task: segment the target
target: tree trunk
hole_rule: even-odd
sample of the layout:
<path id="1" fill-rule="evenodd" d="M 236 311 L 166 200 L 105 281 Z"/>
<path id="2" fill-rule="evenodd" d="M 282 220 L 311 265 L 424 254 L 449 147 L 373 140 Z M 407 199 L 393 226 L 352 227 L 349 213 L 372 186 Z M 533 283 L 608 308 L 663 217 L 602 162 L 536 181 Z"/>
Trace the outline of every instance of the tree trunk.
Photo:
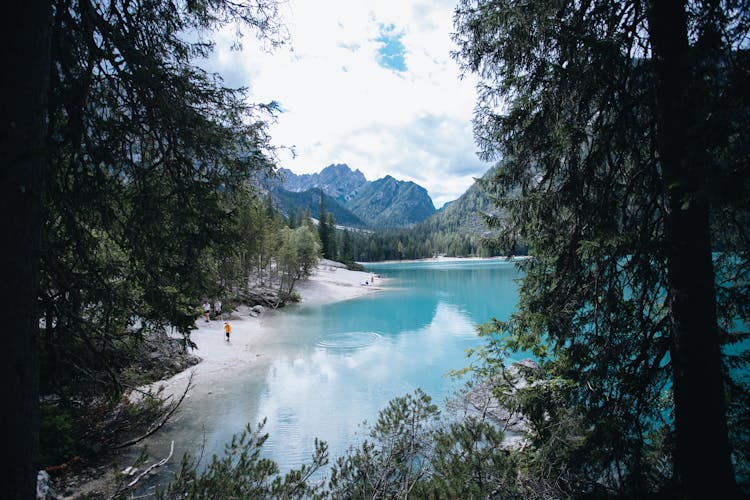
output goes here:
<path id="1" fill-rule="evenodd" d="M 0 139 L 0 213 L 4 214 L 3 229 L 3 243 L 0 247 L 0 304 L 3 321 L 3 338 L 0 361 L 0 378 L 3 384 L 3 407 L 1 420 L 3 457 L 1 484 L 4 498 L 34 498 L 36 493 L 36 479 L 38 464 L 38 339 L 39 321 L 37 306 L 42 219 L 41 208 L 45 162 L 44 145 L 46 133 L 46 108 L 49 74 L 51 5 L 49 1 L 15 2 L 12 13 L 7 8 L 2 25 L 2 59 L 4 63 Z"/>
<path id="2" fill-rule="evenodd" d="M 700 117 L 690 99 L 691 72 L 685 7 L 685 3 L 654 0 L 650 6 L 649 23 L 657 81 L 657 136 L 665 189 L 665 230 L 669 294 L 673 341 L 671 351 L 675 412 L 676 447 L 674 457 L 675 474 L 682 498 L 725 498 L 737 496 L 738 492 L 731 462 L 716 310 L 715 281 L 711 251 L 711 231 L 709 223 L 709 204 L 701 193 L 702 184 L 710 173 L 710 166 L 687 153 L 690 128 Z"/>

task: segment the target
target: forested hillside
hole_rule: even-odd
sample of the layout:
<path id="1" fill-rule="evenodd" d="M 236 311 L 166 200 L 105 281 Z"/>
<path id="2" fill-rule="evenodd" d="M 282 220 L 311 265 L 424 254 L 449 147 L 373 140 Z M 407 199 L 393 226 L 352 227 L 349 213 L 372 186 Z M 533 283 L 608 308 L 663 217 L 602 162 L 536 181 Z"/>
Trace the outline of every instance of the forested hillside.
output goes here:
<path id="1" fill-rule="evenodd" d="M 354 196 L 346 203 L 346 207 L 363 219 L 373 228 L 391 228 L 411 226 L 425 219 L 434 213 L 435 209 L 432 201 L 424 188 L 412 182 L 399 181 L 389 175 L 381 179 L 368 183 Z"/>
<path id="2" fill-rule="evenodd" d="M 443 233 L 447 234 L 454 233 L 476 235 L 488 235 L 489 229 L 482 214 L 495 215 L 499 212 L 488 194 L 484 182 L 495 173 L 494 167 L 472 184 L 467 191 L 456 200 L 448 204 L 436 213 L 416 226 L 415 230 L 428 234 Z"/>
<path id="3" fill-rule="evenodd" d="M 482 161 L 503 162 L 438 214 L 423 187 L 389 177 L 326 197 L 317 189 L 271 199 L 255 182 L 275 177 L 277 153 L 267 130 L 281 108 L 276 104 L 250 104 L 249 93 L 199 66 L 215 49 L 214 32 L 229 33 L 236 48 L 245 30 L 269 48 L 287 42 L 276 1 L 43 1 L 17 3 L 3 26 L 6 67 L 0 141 L 0 199 L 8 218 L 1 280 L 6 334 L 2 351 L 4 458 L 0 488 L 2 498 L 35 498 L 38 473 L 53 472 L 62 480 L 86 466 L 91 483 L 114 450 L 131 447 L 162 427 L 182 400 L 143 389 L 150 383 L 186 367 L 181 360 L 189 353 L 201 302 L 215 297 L 229 306 L 261 300 L 275 308 L 295 299 L 295 284 L 313 273 L 321 256 L 346 262 L 449 256 L 486 256 L 528 248 L 533 258 L 521 260 L 517 307 L 506 320 L 490 319 L 476 329 L 484 344 L 471 351 L 465 400 L 443 413 L 422 390 L 394 399 L 342 457 L 329 457 L 326 443 L 315 439 L 311 462 L 282 476 L 279 465 L 263 457 L 263 423 L 228 444 L 225 458 L 185 458 L 156 492 L 135 484 L 172 458 L 146 466 L 146 455 L 126 470 L 116 463 L 117 491 L 105 498 L 367 498 L 746 498 L 750 492 L 750 225 L 750 12 L 746 2 L 658 1 L 589 2 L 457 0 L 452 35 L 459 67 L 479 80 L 473 130 Z M 428 357 L 393 356 L 404 367 L 431 368 Z M 315 397 L 319 378 L 293 365 L 311 386 L 290 384 Z M 336 225 L 358 220 L 374 229 L 339 230 Z M 300 348 L 323 355 L 309 335 Z M 345 199 L 351 211 L 343 211 L 334 198 Z M 349 175 L 341 164 L 329 172 Z M 282 215 L 283 202 L 296 207 Z"/>
<path id="4" fill-rule="evenodd" d="M 313 188 L 300 192 L 294 192 L 278 187 L 271 189 L 270 194 L 274 202 L 281 212 L 289 218 L 299 218 L 300 214 L 307 212 L 315 219 L 320 219 L 320 204 L 322 196 L 328 213 L 333 215 L 337 224 L 353 227 L 364 227 L 367 225 L 363 220 L 346 208 L 342 206 L 333 198 L 324 193 L 321 188 Z"/>
<path id="5" fill-rule="evenodd" d="M 498 255 L 493 242 L 493 234 L 485 220 L 485 215 L 495 216 L 500 214 L 485 188 L 487 180 L 494 175 L 496 169 L 492 168 L 477 181 L 459 198 L 421 222 L 408 229 L 379 231 L 371 234 L 354 234 L 353 241 L 354 260 L 370 261 L 427 258 L 440 255 L 461 257 Z"/>

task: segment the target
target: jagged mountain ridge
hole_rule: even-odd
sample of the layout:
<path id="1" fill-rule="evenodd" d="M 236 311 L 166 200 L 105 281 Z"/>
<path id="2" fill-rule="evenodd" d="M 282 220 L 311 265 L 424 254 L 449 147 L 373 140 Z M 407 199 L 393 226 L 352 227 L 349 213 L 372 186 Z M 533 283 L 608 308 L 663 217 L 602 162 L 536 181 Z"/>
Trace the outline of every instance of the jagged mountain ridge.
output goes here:
<path id="1" fill-rule="evenodd" d="M 389 175 L 381 179 L 368 183 L 354 196 L 346 203 L 346 207 L 373 227 L 408 227 L 420 222 L 435 213 L 435 207 L 425 188 L 409 181 L 399 181 Z"/>
<path id="2" fill-rule="evenodd" d="M 436 212 L 434 205 L 425 188 L 409 181 L 401 181 L 389 176 L 369 182 L 359 170 L 352 171 L 347 164 L 333 164 L 326 167 L 319 173 L 298 175 L 287 169 L 280 169 L 280 186 L 275 187 L 276 192 L 280 188 L 292 192 L 305 192 L 311 189 L 319 189 L 341 206 L 351 212 L 369 226 L 374 228 L 397 227 L 406 227 L 413 226 Z M 328 200 L 325 207 L 336 216 L 335 211 L 330 209 Z M 336 218 L 338 223 L 347 223 Z"/>
<path id="3" fill-rule="evenodd" d="M 345 164 L 331 164 L 318 173 L 308 174 L 296 174 L 290 170 L 283 168 L 279 169 L 283 188 L 289 191 L 296 192 L 306 191 L 313 188 L 318 188 L 341 204 L 344 204 L 354 196 L 367 182 L 363 173 L 357 169 L 353 171 Z"/>

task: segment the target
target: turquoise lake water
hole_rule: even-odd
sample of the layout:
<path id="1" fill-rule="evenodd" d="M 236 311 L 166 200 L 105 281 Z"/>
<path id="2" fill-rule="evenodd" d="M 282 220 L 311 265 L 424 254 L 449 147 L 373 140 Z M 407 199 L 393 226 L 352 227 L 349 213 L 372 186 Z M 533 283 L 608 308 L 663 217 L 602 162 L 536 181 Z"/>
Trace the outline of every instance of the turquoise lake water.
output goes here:
<path id="1" fill-rule="evenodd" d="M 385 290 L 356 299 L 326 305 L 294 306 L 270 315 L 263 320 L 279 334 L 273 340 L 273 354 L 244 372 L 234 373 L 207 395 L 195 395 L 197 407 L 174 417 L 159 439 L 165 442 L 174 438 L 180 451 L 198 452 L 205 442 L 204 456 L 221 454 L 226 443 L 249 422 L 254 423 L 267 418 L 265 429 L 271 436 L 264 447 L 263 455 L 276 461 L 283 472 L 310 460 L 316 437 L 328 442 L 332 461 L 366 433 L 363 421 L 374 423 L 380 410 L 393 398 L 421 388 L 440 406 L 459 384 L 446 376 L 447 371 L 467 366 L 466 350 L 483 342 L 476 334 L 476 326 L 492 318 L 506 319 L 514 309 L 517 299 L 517 272 L 514 263 L 503 260 L 473 260 L 457 262 L 382 263 L 365 266 L 368 271 L 389 279 Z"/>

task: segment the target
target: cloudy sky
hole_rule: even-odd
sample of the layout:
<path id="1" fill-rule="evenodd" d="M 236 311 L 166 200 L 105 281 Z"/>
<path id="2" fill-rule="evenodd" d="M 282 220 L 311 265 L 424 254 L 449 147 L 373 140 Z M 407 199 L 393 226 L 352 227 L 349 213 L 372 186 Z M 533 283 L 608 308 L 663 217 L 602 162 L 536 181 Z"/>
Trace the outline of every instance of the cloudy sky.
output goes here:
<path id="1" fill-rule="evenodd" d="M 331 163 L 344 163 L 363 172 L 369 181 L 389 174 L 398 179 L 414 181 L 427 189 L 437 207 L 459 196 L 490 166 L 477 160 L 472 134 L 471 117 L 475 99 L 474 80 L 470 74 L 462 80 L 457 65 L 450 57 L 454 0 L 377 0 L 290 0 L 280 9 L 290 36 L 290 44 L 271 53 L 258 51 L 248 36 L 241 52 L 229 50 L 234 31 L 229 29 L 217 35 L 217 50 L 207 68 L 221 73 L 229 86 L 249 86 L 253 102 L 277 101 L 284 110 L 270 129 L 275 144 L 293 147 L 295 155 L 286 150 L 279 154 L 280 165 L 300 174 L 318 172 Z"/>

